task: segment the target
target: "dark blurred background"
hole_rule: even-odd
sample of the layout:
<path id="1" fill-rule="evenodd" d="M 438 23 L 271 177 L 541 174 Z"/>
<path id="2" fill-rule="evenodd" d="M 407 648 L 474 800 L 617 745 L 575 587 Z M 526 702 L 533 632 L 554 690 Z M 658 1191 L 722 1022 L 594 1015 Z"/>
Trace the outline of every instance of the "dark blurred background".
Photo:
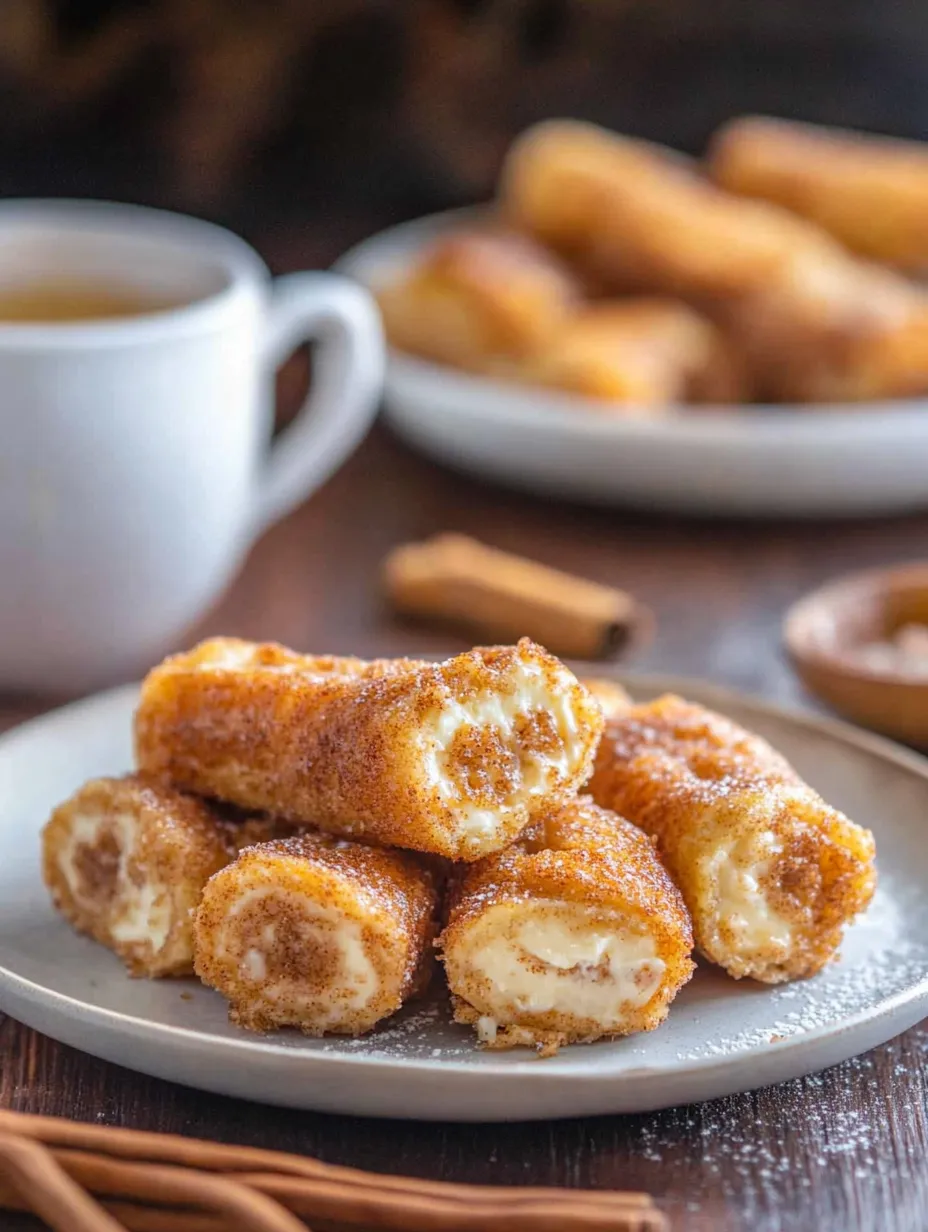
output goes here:
<path id="1" fill-rule="evenodd" d="M 507 141 L 525 125 L 545 115 L 575 115 L 697 152 L 717 123 L 738 112 L 758 111 L 928 138 L 928 4 L 923 0 L 452 0 L 0 0 L 0 191 L 5 195 L 68 195 L 118 198 L 186 210 L 224 222 L 259 244 L 274 263 L 276 246 L 292 261 L 318 264 L 380 225 L 489 194 Z"/>

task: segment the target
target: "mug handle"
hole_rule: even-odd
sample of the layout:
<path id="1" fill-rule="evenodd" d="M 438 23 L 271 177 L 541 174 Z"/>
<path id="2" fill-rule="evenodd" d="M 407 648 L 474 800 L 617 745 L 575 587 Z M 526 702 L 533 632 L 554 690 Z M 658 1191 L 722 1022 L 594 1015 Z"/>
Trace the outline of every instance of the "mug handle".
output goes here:
<path id="1" fill-rule="evenodd" d="M 272 445 L 263 473 L 259 480 L 254 532 L 255 536 L 288 513 L 321 485 L 361 441 L 376 413 L 383 386 L 385 351 L 381 322 L 372 297 L 361 286 L 336 274 L 303 272 L 275 278 L 265 328 L 262 362 L 273 371 L 302 343 L 315 338 L 319 344 L 314 358 L 311 388 L 298 415 Z"/>

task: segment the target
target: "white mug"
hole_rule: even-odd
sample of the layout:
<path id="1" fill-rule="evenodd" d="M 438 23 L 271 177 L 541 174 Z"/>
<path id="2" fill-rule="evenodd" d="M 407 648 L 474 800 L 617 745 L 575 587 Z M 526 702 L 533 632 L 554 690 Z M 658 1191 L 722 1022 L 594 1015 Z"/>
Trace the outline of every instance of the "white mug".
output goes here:
<path id="1" fill-rule="evenodd" d="M 384 350 L 378 314 L 367 292 L 345 279 L 324 273 L 297 273 L 274 280 L 257 254 L 233 233 L 191 218 L 110 202 L 0 202 L 0 293 L 41 281 L 94 285 L 176 305 L 137 315 L 56 323 L 0 322 L 0 689 L 72 691 L 124 677 L 159 658 L 229 582 L 253 539 L 317 488 L 356 446 L 375 415 L 383 380 Z M 295 347 L 316 339 L 311 392 L 297 419 L 272 444 L 274 371 Z"/>

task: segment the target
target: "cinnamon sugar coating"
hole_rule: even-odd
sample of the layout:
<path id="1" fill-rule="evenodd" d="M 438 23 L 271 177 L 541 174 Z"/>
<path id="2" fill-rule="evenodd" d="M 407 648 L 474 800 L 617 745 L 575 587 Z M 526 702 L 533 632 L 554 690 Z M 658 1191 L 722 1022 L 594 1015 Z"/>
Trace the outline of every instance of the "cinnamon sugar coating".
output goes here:
<path id="1" fill-rule="evenodd" d="M 548 1056 L 562 1044 L 655 1029 L 666 1016 L 670 1002 L 692 973 L 692 928 L 683 900 L 646 835 L 625 820 L 582 796 L 534 823 L 514 844 L 470 867 L 450 892 L 447 925 L 439 940 L 458 1021 L 475 1024 L 485 1043 L 498 1049 L 530 1044 Z"/>
<path id="2" fill-rule="evenodd" d="M 810 218 L 826 219 L 813 207 L 807 219 L 771 201 L 733 195 L 700 176 L 675 152 L 574 121 L 546 121 L 527 130 L 512 146 L 502 174 L 502 211 L 511 222 L 575 262 L 606 289 L 675 295 L 706 311 L 722 329 L 721 348 L 707 370 L 709 391 L 720 380 L 737 394 L 739 370 L 746 372 L 752 396 L 760 400 L 830 403 L 916 397 L 928 390 L 928 297 L 923 289 L 891 270 L 856 258 Z M 857 208 L 869 239 L 901 234 L 879 210 Z M 852 195 L 832 183 L 826 196 L 846 224 L 853 215 Z M 801 195 L 810 206 L 809 182 L 789 176 L 790 191 L 758 194 L 785 201 Z M 855 155 L 856 176 L 869 199 L 875 181 L 858 171 L 863 162 Z M 897 195 L 896 171 L 878 194 L 888 200 Z M 924 246 L 926 231 L 919 204 L 916 229 Z M 791 126 L 786 146 L 797 148 L 798 130 Z M 818 169 L 824 171 L 829 161 L 827 149 Z M 757 129 L 749 143 L 757 149 Z M 770 151 L 770 129 L 763 143 Z M 719 171 L 718 147 L 713 166 Z"/>
<path id="3" fill-rule="evenodd" d="M 379 849 L 312 832 L 250 847 L 208 882 L 195 921 L 196 974 L 229 1001 L 231 1020 L 256 1032 L 289 1025 L 309 1035 L 363 1033 L 395 1011 L 427 982 L 431 970 L 439 875 L 426 861 L 409 853 Z"/>
<path id="4" fill-rule="evenodd" d="M 515 225 L 574 261 L 609 290 L 677 294 L 688 300 L 739 295 L 763 285 L 784 264 L 810 251 L 836 247 L 827 235 L 811 223 L 768 203 L 729 195 L 694 173 L 692 166 L 674 151 L 578 121 L 548 120 L 530 127 L 510 148 L 502 174 L 500 191 L 503 214 Z"/>
<path id="5" fill-rule="evenodd" d="M 570 796 L 587 777 L 603 724 L 600 708 L 562 663 L 525 638 L 516 646 L 478 648 L 442 663 L 338 659 L 296 655 L 280 647 L 219 638 L 165 661 L 146 678 L 134 728 L 139 767 L 178 787 L 317 826 L 330 832 L 471 861 L 508 844 L 541 811 Z"/>
<path id="6" fill-rule="evenodd" d="M 426 248 L 405 276 L 377 293 L 388 337 L 394 346 L 427 359 L 478 372 L 503 372 L 546 347 L 576 308 L 582 296 L 578 281 L 553 254 L 524 235 L 497 230 L 462 229 L 440 237 Z"/>
<path id="7" fill-rule="evenodd" d="M 714 181 L 734 193 L 771 201 L 817 223 L 852 250 L 868 258 L 922 274 L 928 266 L 928 159 L 924 144 L 846 130 L 760 116 L 744 116 L 728 122 L 714 134 L 707 159 L 707 171 Z"/>
<path id="8" fill-rule="evenodd" d="M 728 340 L 708 317 L 679 300 L 654 295 L 597 300 L 572 316 L 549 345 L 513 371 L 514 378 L 600 400 L 604 411 L 617 414 L 622 406 L 657 415 L 676 404 L 741 402 L 749 400 L 746 372 Z"/>
<path id="9" fill-rule="evenodd" d="M 207 879 L 235 857 L 239 844 L 267 838 L 276 832 L 276 823 L 255 819 L 238 826 L 222 819 L 208 804 L 140 775 L 91 780 L 54 811 L 42 834 L 43 876 L 56 907 L 75 928 L 116 952 L 134 976 L 182 975 L 192 973 L 192 915 Z"/>
<path id="10" fill-rule="evenodd" d="M 618 810 L 653 837 L 692 914 L 697 947 L 736 978 L 748 976 L 771 984 L 814 974 L 836 955 L 845 926 L 869 904 L 876 884 L 873 836 L 823 801 L 767 742 L 720 715 L 671 695 L 612 716 L 598 753 L 590 790 L 600 804 Z"/>

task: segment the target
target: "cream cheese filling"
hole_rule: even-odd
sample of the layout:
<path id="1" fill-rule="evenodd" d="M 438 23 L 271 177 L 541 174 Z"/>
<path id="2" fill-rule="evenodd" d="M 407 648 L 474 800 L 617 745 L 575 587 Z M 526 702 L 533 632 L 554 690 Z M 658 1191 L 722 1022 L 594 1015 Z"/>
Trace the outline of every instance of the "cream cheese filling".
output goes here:
<path id="1" fill-rule="evenodd" d="M 762 887 L 777 857 L 782 851 L 782 843 L 772 831 L 762 830 L 720 845 L 704 862 L 702 871 L 716 891 L 716 915 L 719 925 L 725 927 L 733 936 L 736 950 L 746 955 L 773 946 L 786 952 L 793 940 L 793 925 L 772 907 Z"/>
<path id="2" fill-rule="evenodd" d="M 449 698 L 422 727 L 421 737 L 424 767 L 427 780 L 443 801 L 452 804 L 458 817 L 460 834 L 476 843 L 494 835 L 499 825 L 499 810 L 481 806 L 467 799 L 449 765 L 450 750 L 457 736 L 468 728 L 495 728 L 506 746 L 519 756 L 521 776 L 520 792 L 535 796 L 549 790 L 553 779 L 567 779 L 575 770 L 574 748 L 579 725 L 572 701 L 571 679 L 565 671 L 562 688 L 552 690 L 540 665 L 531 662 L 518 665 L 518 684 L 510 691 L 487 692 L 466 703 Z M 547 711 L 552 717 L 559 739 L 559 749 L 544 753 L 519 749 L 516 727 L 520 721 L 537 711 Z"/>
<path id="3" fill-rule="evenodd" d="M 140 888 L 132 887 L 131 894 L 122 896 L 123 909 L 117 918 L 110 923 L 110 933 L 118 943 L 149 943 L 154 954 L 159 952 L 167 941 L 172 925 L 171 895 L 166 887 L 156 882 L 147 881 Z"/>
<path id="4" fill-rule="evenodd" d="M 488 910 L 468 932 L 468 942 L 462 965 L 449 955 L 453 983 L 465 978 L 458 991 L 467 998 L 470 978 L 489 984 L 486 1011 L 477 1027 L 484 1038 L 491 1038 L 498 1024 L 526 1015 L 554 1013 L 597 1022 L 605 1030 L 621 1027 L 627 1012 L 643 1007 L 660 988 L 666 963 L 658 957 L 654 938 L 616 915 L 611 919 L 600 911 L 573 904 L 544 902 L 535 904 L 501 904 Z"/>

